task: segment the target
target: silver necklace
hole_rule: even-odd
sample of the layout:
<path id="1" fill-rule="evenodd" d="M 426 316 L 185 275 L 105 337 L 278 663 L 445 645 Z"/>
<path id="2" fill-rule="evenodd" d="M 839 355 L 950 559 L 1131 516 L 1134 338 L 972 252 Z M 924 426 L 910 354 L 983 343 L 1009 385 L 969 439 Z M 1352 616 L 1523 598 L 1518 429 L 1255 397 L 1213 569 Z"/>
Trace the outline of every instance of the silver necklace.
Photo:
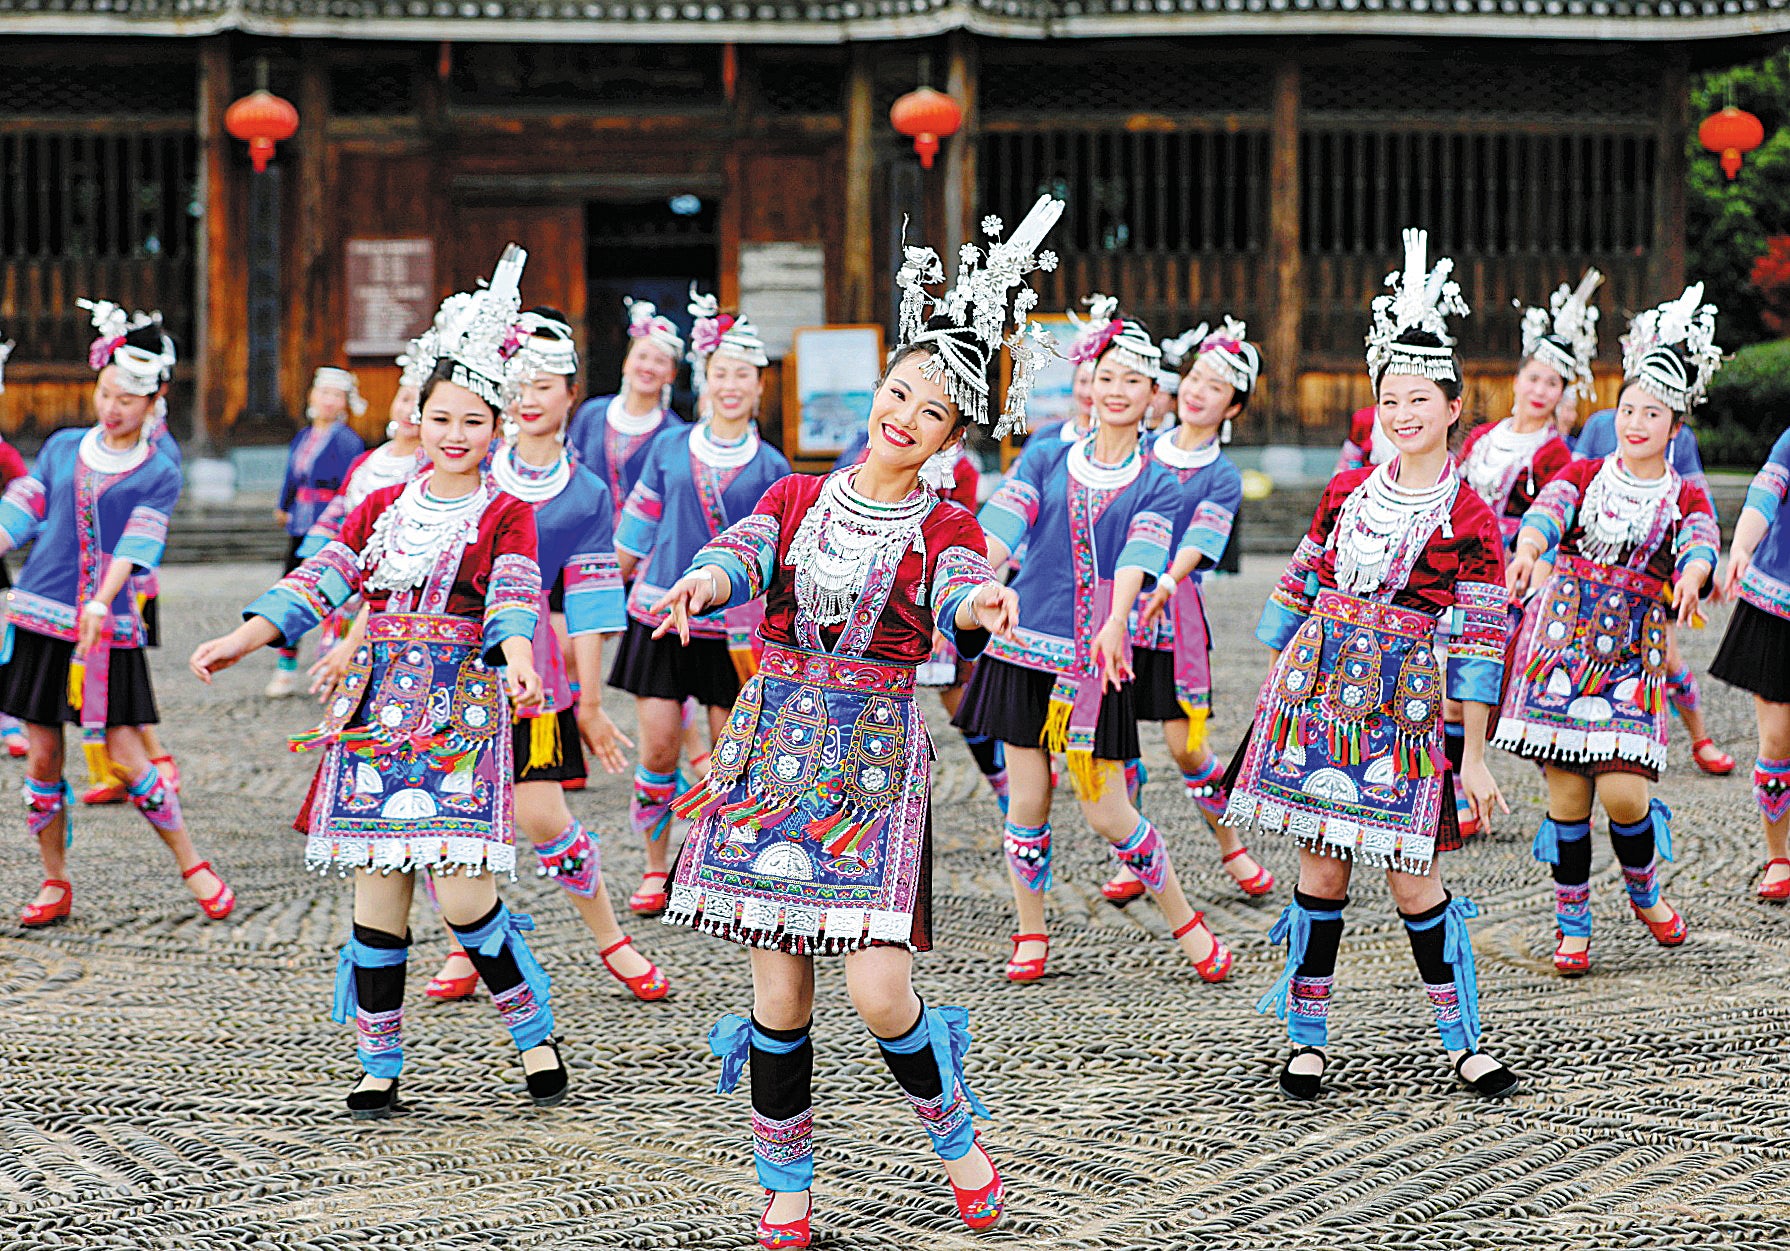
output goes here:
<path id="1" fill-rule="evenodd" d="M 1639 479 L 1623 468 L 1617 455 L 1607 457 L 1585 491 L 1579 515 L 1581 534 L 1578 547 L 1582 555 L 1600 564 L 1614 564 L 1626 550 L 1639 546 L 1653 533 L 1662 508 L 1670 506 L 1675 518 L 1678 476 L 1668 465 L 1658 479 Z"/>
<path id="2" fill-rule="evenodd" d="M 1476 442 L 1463 467 L 1468 484 L 1486 503 L 1503 508 L 1519 473 L 1531 464 L 1535 455 L 1553 434 L 1549 425 L 1525 434 L 1515 431 L 1513 418 L 1500 422 Z"/>
<path id="3" fill-rule="evenodd" d="M 470 546 L 477 541 L 479 522 L 492 493 L 484 481 L 465 496 L 445 501 L 427 492 L 427 477 L 412 480 L 396 500 L 377 518 L 360 561 L 367 575 L 362 588 L 369 591 L 398 591 L 422 585 L 439 559 L 455 546 Z"/>
<path id="4" fill-rule="evenodd" d="M 870 581 L 873 568 L 880 563 L 896 566 L 910 549 L 925 552 L 920 529 L 939 500 L 921 485 L 898 503 L 887 504 L 867 499 L 851 487 L 856 468 L 833 474 L 825 481 L 815 502 L 801 520 L 788 552 L 796 572 L 795 591 L 799 605 L 809 618 L 822 627 L 847 622 Z"/>
<path id="5" fill-rule="evenodd" d="M 130 471 L 143 463 L 152 451 L 146 428 L 140 428 L 137 441 L 126 449 L 116 450 L 105 445 L 102 427 L 94 426 L 83 435 L 79 448 L 79 458 L 89 468 L 101 474 L 114 475 Z"/>
<path id="6" fill-rule="evenodd" d="M 1415 490 L 1400 487 L 1392 477 L 1397 461 L 1376 468 L 1345 500 L 1330 539 L 1335 551 L 1335 577 L 1338 588 L 1348 594 L 1365 597 L 1377 591 L 1395 592 L 1403 587 L 1418 556 L 1438 529 L 1452 534 L 1449 519 L 1460 481 L 1451 464 L 1434 487 Z"/>
<path id="7" fill-rule="evenodd" d="M 725 470 L 739 468 L 751 462 L 758 450 L 760 441 L 756 430 L 749 425 L 739 443 L 730 445 L 717 442 L 710 434 L 710 422 L 704 421 L 692 428 L 690 436 L 690 449 L 697 459 L 712 469 Z"/>
<path id="8" fill-rule="evenodd" d="M 1093 459 L 1092 452 L 1095 435 L 1091 434 L 1071 447 L 1066 459 L 1067 470 L 1076 481 L 1093 490 L 1120 490 L 1136 480 L 1144 467 L 1140 446 L 1135 445 L 1122 461 L 1115 465 L 1104 464 Z"/>
<path id="9" fill-rule="evenodd" d="M 1175 430 L 1171 428 L 1157 436 L 1152 446 L 1154 455 L 1165 465 L 1174 469 L 1187 470 L 1202 468 L 1215 462 L 1221 451 L 1221 440 L 1215 437 L 1190 449 L 1182 449 L 1174 439 Z"/>
<path id="10" fill-rule="evenodd" d="M 571 477 L 570 458 L 562 451 L 553 464 L 546 467 L 533 466 L 519 460 L 512 446 L 505 444 L 494 454 L 491 466 L 492 480 L 501 491 L 530 503 L 538 503 L 556 498 L 564 489 Z"/>

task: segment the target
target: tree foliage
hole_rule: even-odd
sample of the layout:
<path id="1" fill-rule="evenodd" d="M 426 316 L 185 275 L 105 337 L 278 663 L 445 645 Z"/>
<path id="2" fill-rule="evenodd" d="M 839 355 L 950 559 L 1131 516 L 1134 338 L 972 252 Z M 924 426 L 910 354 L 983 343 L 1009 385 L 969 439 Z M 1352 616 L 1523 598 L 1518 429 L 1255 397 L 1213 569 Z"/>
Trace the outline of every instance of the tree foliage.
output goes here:
<path id="1" fill-rule="evenodd" d="M 1757 62 L 1700 75 L 1691 83 L 1692 127 L 1687 139 L 1690 169 L 1687 202 L 1687 273 L 1706 282 L 1707 296 L 1720 307 L 1718 341 L 1727 349 L 1776 337 L 1766 318 L 1779 294 L 1763 292 L 1754 282 L 1755 263 L 1771 253 L 1773 237 L 1790 235 L 1790 49 L 1782 49 Z M 1762 147 L 1748 155 L 1738 177 L 1730 182 L 1719 167 L 1717 155 L 1704 151 L 1696 139 L 1695 124 L 1730 103 L 1761 118 L 1766 136 Z"/>

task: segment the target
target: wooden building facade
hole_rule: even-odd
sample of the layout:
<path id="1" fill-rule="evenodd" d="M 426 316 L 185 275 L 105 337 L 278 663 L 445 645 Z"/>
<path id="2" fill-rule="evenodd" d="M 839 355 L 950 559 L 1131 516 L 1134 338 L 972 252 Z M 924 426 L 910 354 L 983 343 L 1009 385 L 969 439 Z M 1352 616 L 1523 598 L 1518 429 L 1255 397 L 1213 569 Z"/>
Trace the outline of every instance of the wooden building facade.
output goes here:
<path id="1" fill-rule="evenodd" d="M 1395 257 L 1400 227 L 1425 224 L 1456 262 L 1473 313 L 1462 340 L 1481 410 L 1501 412 L 1517 350 L 1517 299 L 1534 302 L 1591 263 L 1604 270 L 1605 365 L 1616 370 L 1615 334 L 1629 312 L 1677 292 L 1683 281 L 1688 79 L 1693 67 L 1753 57 L 1790 26 L 1785 0 L 1035 0 L 847 0 L 843 3 L 585 3 L 578 0 L 146 0 L 106 15 L 81 0 L 0 0 L 0 336 L 19 340 L 0 400 L 0 428 L 18 436 L 86 420 L 86 322 L 72 301 L 86 294 L 164 310 L 184 355 L 172 410 L 176 431 L 209 451 L 285 435 L 315 364 L 348 363 L 373 403 L 365 432 L 376 433 L 397 375 L 388 353 L 355 354 L 352 250 L 396 239 L 425 254 L 426 302 L 473 282 L 512 238 L 530 249 L 525 298 L 562 307 L 586 332 L 589 391 L 610 387 L 624 339 L 619 297 L 640 294 L 678 308 L 692 280 L 753 311 L 755 268 L 798 257 L 826 322 L 890 322 L 901 222 L 949 257 L 988 212 L 1014 219 L 1044 189 L 1067 197 L 1041 312 L 1096 290 L 1114 293 L 1164 337 L 1228 311 L 1245 319 L 1267 356 L 1267 382 L 1247 424 L 1250 442 L 1330 441 L 1367 391 L 1360 358 L 1368 302 Z M 223 128 L 223 112 L 260 74 L 300 110 L 301 128 L 262 175 Z M 927 172 L 887 120 L 894 99 L 925 81 L 964 104 L 964 125 Z"/>

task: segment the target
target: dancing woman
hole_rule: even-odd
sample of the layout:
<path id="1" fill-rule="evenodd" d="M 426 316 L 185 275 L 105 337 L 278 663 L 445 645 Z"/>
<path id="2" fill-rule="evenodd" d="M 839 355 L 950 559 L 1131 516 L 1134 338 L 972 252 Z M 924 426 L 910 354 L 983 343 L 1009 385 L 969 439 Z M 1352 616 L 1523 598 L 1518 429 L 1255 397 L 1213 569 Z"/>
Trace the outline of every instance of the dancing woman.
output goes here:
<path id="1" fill-rule="evenodd" d="M 1512 1071 L 1482 1051 L 1478 993 L 1468 922 L 1477 909 L 1444 889 L 1437 852 L 1460 846 L 1442 750 L 1441 703 L 1444 692 L 1463 703 L 1465 728 L 1461 781 L 1483 825 L 1503 799 L 1484 759 L 1487 722 L 1499 692 L 1507 624 L 1501 541 L 1496 520 L 1479 496 L 1462 488 L 1447 442 L 1461 411 L 1462 380 L 1446 318 L 1468 312 L 1445 258 L 1429 269 L 1426 232 L 1405 230 L 1405 266 L 1388 280 L 1396 290 L 1375 299 L 1366 361 L 1377 399 L 1379 433 L 1396 451 L 1389 463 L 1342 472 L 1327 486 L 1312 524 L 1264 609 L 1256 637 L 1279 654 L 1257 702 L 1255 723 L 1232 765 L 1228 824 L 1286 830 L 1300 845 L 1299 887 L 1270 937 L 1289 946 L 1285 971 L 1257 1007 L 1284 1017 L 1292 1049 L 1279 1080 L 1285 1095 L 1306 1101 L 1321 1094 L 1335 965 L 1354 866 L 1383 867 L 1452 1068 L 1458 1078 L 1488 1098 L 1510 1095 L 1519 1083 Z M 1445 670 L 1436 652 L 1446 636 Z"/>
<path id="2" fill-rule="evenodd" d="M 1190 334 L 1176 387 L 1176 424 L 1147 441 L 1148 455 L 1180 483 L 1181 504 L 1175 520 L 1178 545 L 1169 567 L 1139 604 L 1133 633 L 1134 693 L 1139 721 L 1159 721 L 1187 793 L 1216 836 L 1223 866 L 1245 895 L 1257 898 L 1273 890 L 1274 875 L 1254 860 L 1234 831 L 1221 824 L 1228 799 L 1222 784 L 1223 768 L 1208 747 L 1206 729 L 1211 706 L 1210 636 L 1201 590 L 1203 572 L 1214 568 L 1226 549 L 1242 498 L 1242 476 L 1223 451 L 1232 423 L 1241 416 L 1261 373 L 1260 351 L 1245 339 L 1246 325 L 1229 318 L 1210 336 L 1203 324 Z M 1102 886 L 1104 896 L 1121 905 L 1145 893 L 1135 875 L 1121 863 L 1119 872 Z M 1138 802 L 1142 785 L 1141 764 L 1133 802 Z"/>
<path id="3" fill-rule="evenodd" d="M 432 469 L 407 485 L 378 490 L 348 517 L 339 536 L 247 608 L 242 626 L 195 649 L 189 665 L 203 682 L 258 647 L 298 638 L 358 591 L 369 605 L 368 641 L 327 703 L 323 723 L 294 744 L 326 749 L 323 766 L 306 802 L 307 867 L 354 875 L 354 924 L 338 965 L 334 1017 L 355 1023 L 363 1075 L 346 1100 L 355 1119 L 388 1117 L 395 1108 L 403 1063 L 402 1022 L 409 913 L 416 870 L 430 871 L 439 908 L 478 970 L 519 1053 L 529 1095 L 541 1107 L 563 1100 L 569 1079 L 555 1040 L 548 978 L 523 939 L 533 922 L 498 901 L 495 878 L 514 871 L 510 708 L 526 712 L 540 703 L 543 688 L 531 656 L 540 596 L 533 508 L 499 490 L 481 468 L 505 401 L 506 359 L 518 340 L 518 283 L 526 254 L 511 244 L 487 289 L 451 297 L 438 324 L 438 357 L 421 392 L 422 441 Z"/>
<path id="4" fill-rule="evenodd" d="M 762 393 L 762 370 L 769 365 L 761 339 L 747 318 L 721 315 L 712 298 L 693 296 L 693 363 L 701 381 L 706 417 L 697 425 L 671 428 L 653 443 L 625 507 L 615 541 L 623 579 L 633 581 L 628 600 L 629 621 L 610 674 L 610 683 L 636 697 L 639 756 L 630 813 L 633 829 L 645 842 L 647 870 L 627 904 L 636 915 L 656 916 L 666 908 L 672 798 L 678 793 L 677 763 L 683 740 L 683 703 L 692 698 L 706 710 L 711 741 L 721 732 L 750 664 L 748 628 L 756 609 L 746 604 L 704 614 L 693 621 L 687 646 L 656 633 L 667 617 L 654 606 L 688 566 L 696 551 L 753 510 L 770 485 L 791 471 L 782 453 L 762 442 L 754 424 Z"/>
<path id="5" fill-rule="evenodd" d="M 1692 623 L 1716 562 L 1719 533 L 1706 493 L 1667 464 L 1667 450 L 1721 364 L 1713 339 L 1716 308 L 1703 304 L 1700 282 L 1673 301 L 1636 316 L 1624 341 L 1624 382 L 1615 419 L 1621 449 L 1600 461 L 1576 461 L 1543 490 L 1524 519 L 1508 574 L 1511 589 L 1537 591 L 1524 615 L 1495 744 L 1544 764 L 1549 792 L 1548 815 L 1535 839 L 1534 856 L 1554 869 L 1557 926 L 1554 965 L 1563 976 L 1581 976 L 1591 966 L 1590 827 L 1593 798 L 1602 803 L 1633 911 L 1663 947 L 1685 942 L 1685 920 L 1661 897 L 1657 859 L 1672 859 L 1668 808 L 1649 793 L 1667 757 L 1668 625 Z"/>
<path id="6" fill-rule="evenodd" d="M 1768 862 L 1757 892 L 1760 898 L 1780 903 L 1790 897 L 1790 523 L 1779 514 L 1790 485 L 1790 433 L 1788 429 L 1775 443 L 1768 458 L 1751 483 L 1733 538 L 1723 583 L 1724 593 L 1737 602 L 1710 674 L 1754 695 L 1760 744 L 1754 770 L 1754 793 L 1764 825 Z"/>
<path id="7" fill-rule="evenodd" d="M 587 776 L 583 746 L 612 774 L 627 767 L 620 747 L 632 745 L 614 726 L 602 706 L 601 656 L 604 635 L 619 633 L 626 619 L 607 489 L 595 475 L 573 461 L 562 442 L 574 401 L 578 359 L 571 328 L 557 309 L 537 308 L 523 313 L 521 324 L 528 337 L 510 363 L 516 395 L 506 441 L 491 458 L 491 480 L 500 490 L 533 506 L 542 579 L 561 587 L 569 652 L 561 649 L 544 584 L 533 642 L 533 663 L 543 682 L 543 701 L 536 712 L 517 719 L 512 735 L 516 826 L 533 844 L 544 874 L 560 885 L 597 941 L 601 962 L 641 1001 L 656 1001 L 669 994 L 669 983 L 653 963 L 632 949 L 632 939 L 619 929 L 601 873 L 598 843 L 568 810 L 561 783 Z M 479 975 L 458 943 L 425 992 L 439 1001 L 472 995 Z M 574 699 L 569 676 L 586 674 Z"/>
<path id="8" fill-rule="evenodd" d="M 629 314 L 628 345 L 622 365 L 622 387 L 617 393 L 592 399 L 577 407 L 567 437 L 581 463 L 608 486 L 616 513 L 614 524 L 620 525 L 620 512 L 643 471 L 649 447 L 658 433 L 687 424 L 669 405 L 669 395 L 685 351 L 684 342 L 672 320 L 658 313 L 654 304 L 629 298 L 623 302 Z"/>
<path id="9" fill-rule="evenodd" d="M 921 467 L 974 421 L 988 421 L 989 373 L 1012 302 L 1017 372 L 998 431 L 1021 420 L 1036 350 L 1024 335 L 1035 249 L 1063 206 L 1045 196 L 1007 241 L 965 250 L 955 289 L 934 301 L 926 287 L 942 280 L 942 267 L 929 249 L 909 248 L 897 283 L 903 290 L 900 344 L 873 396 L 866 461 L 823 478 L 788 476 L 772 486 L 753 513 L 709 543 L 654 609 L 669 614 L 657 632 L 687 637 L 695 614 L 765 596 L 763 667 L 743 691 L 715 748 L 713 770 L 677 807 L 695 819 L 665 918 L 753 948 L 754 1003 L 751 1021 L 730 1015 L 709 1036 L 729 1091 L 750 1061 L 756 1165 L 767 1199 L 757 1239 L 767 1249 L 810 1245 L 814 956 L 842 954 L 851 999 L 944 1163 L 961 1219 L 973 1230 L 995 1225 L 1005 1207 L 1001 1178 L 973 1132 L 971 1114 L 986 1114 L 966 1085 L 962 1062 L 971 1038 L 962 1008 L 926 1008 L 912 988 L 913 952 L 931 949 L 929 741 L 913 696 L 915 669 L 928 656 L 936 628 L 969 657 L 1014 621 L 1015 593 L 993 581 L 976 521 L 920 482 Z"/>
<path id="10" fill-rule="evenodd" d="M 97 334 L 88 361 L 98 372 L 93 395 L 94 427 L 56 432 L 43 445 L 33 472 L 10 483 L 0 504 L 0 553 L 34 544 L 16 583 L 6 594 L 5 642 L 0 644 L 0 710 L 26 724 L 29 745 L 26 782 L 27 830 L 36 839 L 45 871 L 44 885 L 20 917 L 27 929 L 55 923 L 70 915 L 72 899 L 66 852 L 72 840 L 71 791 L 64 777 L 64 724 L 78 724 L 93 773 L 124 777 L 128 797 L 170 850 L 188 888 L 208 917 L 221 921 L 234 909 L 235 895 L 191 844 L 177 795 L 150 760 L 140 727 L 159 721 L 145 655 L 144 625 L 129 583 L 133 575 L 159 566 L 182 480 L 172 461 L 154 451 L 147 422 L 171 379 L 175 347 L 162 331 L 160 314 L 131 313 L 107 301 L 80 303 L 91 312 Z"/>
<path id="11" fill-rule="evenodd" d="M 1080 443 L 1056 445 L 1024 458 L 979 514 L 996 568 L 1024 541 L 1030 550 L 1012 584 L 1021 598 L 1020 620 L 1013 639 L 996 639 L 978 662 L 955 721 L 966 732 L 987 735 L 1005 744 L 1010 801 L 1002 837 L 1020 925 L 1005 975 L 1013 981 L 1041 978 L 1049 953 L 1043 894 L 1052 886 L 1051 752 L 1064 752 L 1084 816 L 1156 899 L 1182 948 L 1203 980 L 1223 981 L 1233 956 L 1186 901 L 1157 828 L 1135 810 L 1123 783 L 1123 763 L 1140 755 L 1129 659 L 1131 606 L 1167 565 L 1173 519 L 1181 513 L 1181 488 L 1172 475 L 1142 455 L 1137 431 L 1155 388 L 1160 349 L 1139 322 L 1119 317 L 1116 300 L 1095 296 L 1092 321 L 1071 352 L 1094 363 L 1095 432 Z"/>

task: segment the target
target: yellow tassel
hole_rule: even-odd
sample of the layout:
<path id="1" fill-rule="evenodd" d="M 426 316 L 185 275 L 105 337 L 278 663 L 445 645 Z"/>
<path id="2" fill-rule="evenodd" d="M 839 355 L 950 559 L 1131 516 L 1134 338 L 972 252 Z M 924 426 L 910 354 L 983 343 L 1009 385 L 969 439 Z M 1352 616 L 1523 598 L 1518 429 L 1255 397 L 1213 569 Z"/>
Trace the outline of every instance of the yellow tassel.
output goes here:
<path id="1" fill-rule="evenodd" d="M 1207 737 L 1208 721 L 1210 713 L 1209 709 L 1194 707 L 1183 701 L 1180 705 L 1187 715 L 1188 730 L 1185 750 L 1189 753 L 1196 753 L 1204 747 Z"/>
<path id="2" fill-rule="evenodd" d="M 530 727 L 528 769 L 548 767 L 557 763 L 560 759 L 561 746 L 557 715 L 544 713 L 532 719 Z"/>
<path id="3" fill-rule="evenodd" d="M 74 711 L 81 711 L 83 706 L 83 690 L 85 674 L 85 663 L 80 659 L 71 660 L 68 670 L 67 702 Z"/>
<path id="4" fill-rule="evenodd" d="M 145 610 L 150 597 L 147 593 L 136 593 L 135 600 L 139 617 L 141 617 Z"/>
<path id="5" fill-rule="evenodd" d="M 1089 749 L 1066 752 L 1066 761 L 1073 788 L 1078 798 L 1085 802 L 1096 802 L 1103 796 L 1109 775 L 1116 767 L 1113 762 L 1096 760 Z"/>
<path id="6" fill-rule="evenodd" d="M 1047 717 L 1043 727 L 1041 738 L 1046 750 L 1060 754 L 1066 752 L 1069 726 L 1074 704 L 1052 698 L 1048 705 Z"/>
<path id="7" fill-rule="evenodd" d="M 83 749 L 88 775 L 90 787 L 124 784 L 125 780 L 118 772 L 107 751 L 104 742 L 83 742 Z"/>

